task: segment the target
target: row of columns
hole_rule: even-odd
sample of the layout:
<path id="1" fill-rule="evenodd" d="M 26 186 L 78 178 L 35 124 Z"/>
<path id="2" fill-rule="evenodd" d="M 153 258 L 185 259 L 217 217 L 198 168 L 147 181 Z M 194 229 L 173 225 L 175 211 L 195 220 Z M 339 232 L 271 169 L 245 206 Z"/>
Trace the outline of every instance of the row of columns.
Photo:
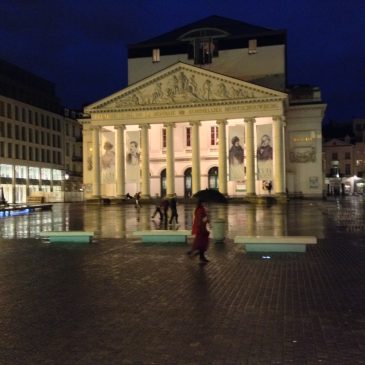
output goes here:
<path id="1" fill-rule="evenodd" d="M 285 159 L 284 122 L 283 117 L 273 117 L 273 150 L 274 155 L 273 176 L 274 190 L 276 194 L 285 194 Z M 254 130 L 255 118 L 244 118 L 246 150 L 246 196 L 256 196 Z M 124 135 L 125 125 L 115 126 L 116 132 L 116 189 L 117 197 L 123 198 L 125 195 L 125 146 Z M 218 176 L 219 190 L 222 194 L 227 195 L 227 149 L 226 120 L 217 120 L 219 141 L 218 160 Z M 149 123 L 138 126 L 141 130 L 141 192 L 142 198 L 150 198 L 149 148 L 149 144 L 148 131 L 150 127 Z M 168 197 L 174 196 L 175 191 L 174 146 L 173 129 L 176 125 L 172 122 L 163 124 L 166 129 L 166 192 Z M 200 122 L 191 122 L 192 132 L 192 190 L 193 194 L 201 189 L 200 182 L 200 155 L 199 132 Z M 100 145 L 100 127 L 92 126 L 93 160 L 93 197 L 101 197 Z"/>

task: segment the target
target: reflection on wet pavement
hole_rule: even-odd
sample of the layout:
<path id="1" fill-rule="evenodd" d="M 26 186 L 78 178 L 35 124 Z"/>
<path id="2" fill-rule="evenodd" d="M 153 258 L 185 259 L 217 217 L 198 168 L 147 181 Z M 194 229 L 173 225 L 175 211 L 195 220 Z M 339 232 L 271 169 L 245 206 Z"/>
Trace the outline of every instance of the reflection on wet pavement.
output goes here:
<path id="1" fill-rule="evenodd" d="M 232 239 L 237 235 L 313 235 L 318 238 L 322 238 L 333 233 L 334 225 L 338 231 L 357 232 L 364 232 L 364 221 L 363 200 L 357 199 L 330 201 L 311 201 L 307 200 L 291 201 L 287 204 L 278 204 L 270 206 L 264 205 L 238 204 L 222 205 L 209 205 L 209 211 L 210 219 L 212 226 L 216 218 L 223 218 L 226 223 L 226 237 Z M 142 205 L 139 209 L 131 205 L 96 205 L 79 203 L 69 204 L 55 203 L 51 211 L 37 211 L 30 214 L 0 218 L 0 233 L 2 238 L 35 238 L 41 231 L 78 230 L 94 231 L 97 238 L 120 238 L 131 237 L 132 231 L 144 229 L 191 229 L 194 209 L 194 204 L 182 204 L 178 205 L 179 225 L 169 226 L 166 222 L 151 218 L 154 209 L 154 205 Z M 327 227 L 330 222 L 331 228 Z"/>

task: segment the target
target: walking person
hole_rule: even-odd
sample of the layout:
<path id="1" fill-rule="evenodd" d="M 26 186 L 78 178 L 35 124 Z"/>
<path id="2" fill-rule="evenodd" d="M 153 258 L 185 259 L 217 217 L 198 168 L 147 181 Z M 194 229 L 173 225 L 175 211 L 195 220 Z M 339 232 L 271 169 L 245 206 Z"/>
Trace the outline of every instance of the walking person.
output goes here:
<path id="1" fill-rule="evenodd" d="M 136 208 L 140 207 L 140 199 L 141 193 L 139 192 L 138 191 L 135 195 L 135 206 Z"/>
<path id="2" fill-rule="evenodd" d="M 165 221 L 165 222 L 167 226 L 168 218 L 168 214 L 169 202 L 166 197 L 162 200 L 161 205 L 163 209 L 163 217 Z"/>
<path id="3" fill-rule="evenodd" d="M 169 223 L 171 225 L 174 218 L 175 218 L 176 224 L 178 224 L 178 220 L 177 205 L 176 194 L 174 194 L 174 196 L 170 199 L 170 203 L 171 215 Z"/>
<path id="4" fill-rule="evenodd" d="M 163 208 L 162 206 L 162 202 L 159 198 L 159 196 L 160 195 L 156 194 L 155 199 L 155 210 L 152 216 L 152 220 L 156 215 L 158 212 L 160 219 L 161 221 L 163 218 L 163 214 L 161 209 Z"/>
<path id="5" fill-rule="evenodd" d="M 200 261 L 202 263 L 206 263 L 210 261 L 205 257 L 205 252 L 207 251 L 209 244 L 209 232 L 207 228 L 207 225 L 209 222 L 208 216 L 205 208 L 203 202 L 199 200 L 196 208 L 194 214 L 194 219 L 192 229 L 192 234 L 195 236 L 193 242 L 191 250 L 187 252 L 188 256 L 192 258 L 197 255 L 199 255 Z"/>

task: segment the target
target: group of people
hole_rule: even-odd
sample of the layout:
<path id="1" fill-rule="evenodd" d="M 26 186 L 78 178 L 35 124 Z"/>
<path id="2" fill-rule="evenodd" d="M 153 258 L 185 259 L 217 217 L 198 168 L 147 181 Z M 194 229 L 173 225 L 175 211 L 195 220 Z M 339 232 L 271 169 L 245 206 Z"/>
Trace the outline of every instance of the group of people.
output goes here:
<path id="1" fill-rule="evenodd" d="M 210 261 L 204 256 L 209 246 L 209 235 L 210 233 L 208 229 L 209 220 L 205 204 L 201 201 L 198 202 L 194 212 L 194 218 L 192 228 L 192 234 L 194 238 L 191 249 L 186 253 L 190 258 L 194 258 L 195 256 L 199 256 L 200 262 L 204 264 Z M 160 200 L 157 194 L 155 203 L 156 205 L 155 210 L 152 216 L 152 220 L 157 215 L 159 215 L 160 220 L 163 220 L 171 225 L 175 219 L 177 225 L 178 223 L 177 202 L 176 195 L 169 199 L 165 198 Z M 168 212 L 170 208 L 171 213 L 169 218 Z"/>
<path id="2" fill-rule="evenodd" d="M 169 199 L 165 198 L 160 200 L 158 194 L 156 194 L 155 203 L 156 207 L 152 217 L 153 218 L 158 214 L 161 221 L 163 220 L 168 221 L 171 225 L 175 219 L 176 224 L 178 224 L 177 201 L 176 196 L 176 194 L 172 197 Z M 168 212 L 170 208 L 170 212 L 171 210 L 170 219 L 168 213 Z"/>

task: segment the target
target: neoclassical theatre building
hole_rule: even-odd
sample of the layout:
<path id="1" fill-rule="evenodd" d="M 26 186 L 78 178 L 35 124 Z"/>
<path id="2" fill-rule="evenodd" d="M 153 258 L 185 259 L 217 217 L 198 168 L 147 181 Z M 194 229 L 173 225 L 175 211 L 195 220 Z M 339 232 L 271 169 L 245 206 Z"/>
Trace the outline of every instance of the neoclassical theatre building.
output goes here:
<path id="1" fill-rule="evenodd" d="M 129 86 L 84 108 L 83 128 L 84 182 L 86 199 L 103 198 L 119 199 L 140 191 L 143 199 L 157 195 L 187 197 L 202 189 L 215 188 L 230 197 L 254 197 L 269 193 L 268 186 L 272 187 L 271 194 L 277 196 L 300 193 L 304 196 L 321 197 L 323 188 L 321 123 L 325 109 L 318 87 L 303 85 L 288 88 L 286 70 L 286 31 L 273 30 L 222 17 L 212 16 L 143 42 L 128 46 L 128 80 Z"/>

